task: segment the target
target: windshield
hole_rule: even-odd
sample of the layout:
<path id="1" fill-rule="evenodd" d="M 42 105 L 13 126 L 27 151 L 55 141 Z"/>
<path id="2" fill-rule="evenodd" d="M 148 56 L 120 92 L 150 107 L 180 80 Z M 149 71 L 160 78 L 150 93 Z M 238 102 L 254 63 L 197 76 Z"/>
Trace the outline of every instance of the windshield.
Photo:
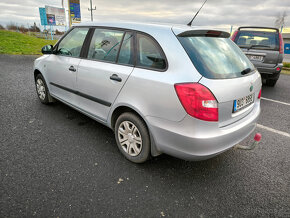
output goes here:
<path id="1" fill-rule="evenodd" d="M 253 31 L 239 31 L 234 41 L 238 45 L 243 48 L 250 48 L 268 50 L 266 49 L 275 50 L 279 50 L 279 37 L 277 32 L 271 32 Z"/>
<path id="2" fill-rule="evenodd" d="M 238 46 L 228 38 L 204 37 L 178 37 L 179 41 L 183 46 L 190 58 L 195 67 L 199 72 L 203 76 L 210 79 L 237 78 L 243 76 L 242 71 L 249 68 L 251 72 L 254 68 L 254 67 Z"/>

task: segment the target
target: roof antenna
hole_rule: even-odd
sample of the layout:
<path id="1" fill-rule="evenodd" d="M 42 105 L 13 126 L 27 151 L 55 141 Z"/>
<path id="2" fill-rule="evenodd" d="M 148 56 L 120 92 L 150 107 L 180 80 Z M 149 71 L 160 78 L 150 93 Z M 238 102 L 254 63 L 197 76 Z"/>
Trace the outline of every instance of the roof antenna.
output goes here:
<path id="1" fill-rule="evenodd" d="M 195 19 L 199 12 L 203 7 L 207 1 L 208 0 L 205 0 L 201 7 L 200 8 L 197 12 L 192 19 L 192 20 L 186 25 L 191 26 L 194 19 Z"/>

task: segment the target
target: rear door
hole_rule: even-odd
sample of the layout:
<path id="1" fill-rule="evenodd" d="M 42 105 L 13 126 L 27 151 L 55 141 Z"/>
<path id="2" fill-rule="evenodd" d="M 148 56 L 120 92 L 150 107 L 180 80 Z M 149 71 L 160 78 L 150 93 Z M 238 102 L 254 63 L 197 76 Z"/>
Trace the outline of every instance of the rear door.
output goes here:
<path id="1" fill-rule="evenodd" d="M 134 59 L 133 50 L 134 34 L 131 32 L 126 32 L 122 30 L 107 29 L 101 28 L 96 28 L 93 33 L 88 52 L 87 58 L 80 61 L 77 76 L 77 81 L 78 101 L 81 108 L 98 119 L 104 121 L 106 120 L 111 106 L 114 102 L 118 94 L 125 83 L 128 77 L 133 70 L 133 63 Z"/>
<path id="2" fill-rule="evenodd" d="M 217 100 L 218 104 L 219 118 L 219 126 L 222 127 L 228 125 L 237 121 L 248 115 L 253 109 L 259 106 L 257 97 L 261 88 L 261 78 L 259 73 L 255 70 L 253 65 L 236 44 L 226 37 L 230 36 L 216 31 L 197 31 L 187 32 L 178 35 L 179 40 L 185 49 L 195 67 L 202 76 L 202 79 L 198 82 L 208 88 L 213 94 Z"/>
<path id="3" fill-rule="evenodd" d="M 262 67 L 260 66 L 266 67 L 273 68 L 277 65 L 279 57 L 279 34 L 276 30 L 258 31 L 246 30 L 242 30 L 238 32 L 236 37 L 234 41 L 243 51 L 256 67 Z"/>

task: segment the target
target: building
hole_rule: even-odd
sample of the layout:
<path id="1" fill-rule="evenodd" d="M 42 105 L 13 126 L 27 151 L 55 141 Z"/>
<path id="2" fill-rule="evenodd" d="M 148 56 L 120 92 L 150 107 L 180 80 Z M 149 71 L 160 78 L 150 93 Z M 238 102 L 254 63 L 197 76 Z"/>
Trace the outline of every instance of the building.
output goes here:
<path id="1" fill-rule="evenodd" d="M 284 44 L 284 48 L 285 54 L 288 53 L 286 54 L 290 54 L 290 33 L 282 33 Z"/>
<path id="2" fill-rule="evenodd" d="M 284 44 L 284 62 L 290 62 L 290 33 L 282 33 Z"/>

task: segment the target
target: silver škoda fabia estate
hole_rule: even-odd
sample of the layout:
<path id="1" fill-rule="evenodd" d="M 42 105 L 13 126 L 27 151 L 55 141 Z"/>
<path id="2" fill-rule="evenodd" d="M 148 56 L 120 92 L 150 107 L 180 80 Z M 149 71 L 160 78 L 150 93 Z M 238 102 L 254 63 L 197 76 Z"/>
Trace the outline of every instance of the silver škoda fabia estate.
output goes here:
<path id="1" fill-rule="evenodd" d="M 227 150 L 246 138 L 255 129 L 260 110 L 261 82 L 260 74 L 239 48 L 229 38 L 229 34 L 225 32 L 179 25 L 148 24 L 119 22 L 121 23 L 85 23 L 72 27 L 54 46 L 48 45 L 42 48 L 43 56 L 35 60 L 34 67 L 34 75 L 37 93 L 41 102 L 45 104 L 51 103 L 56 99 L 66 104 L 114 130 L 117 145 L 121 153 L 129 160 L 136 163 L 142 163 L 150 157 L 164 153 L 187 160 L 200 160 L 207 159 Z"/>

